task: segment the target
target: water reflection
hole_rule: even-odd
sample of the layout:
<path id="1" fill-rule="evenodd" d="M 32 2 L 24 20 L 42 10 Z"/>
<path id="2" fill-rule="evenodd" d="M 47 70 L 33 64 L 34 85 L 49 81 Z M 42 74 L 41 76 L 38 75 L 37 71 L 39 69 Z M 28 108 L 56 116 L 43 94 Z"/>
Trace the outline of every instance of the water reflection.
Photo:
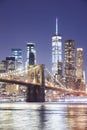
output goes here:
<path id="1" fill-rule="evenodd" d="M 34 130 L 38 130 L 38 124 L 39 126 L 38 122 L 39 124 L 38 117 L 38 113 L 34 110 L 36 109 L 40 106 L 39 105 L 31 104 L 33 105 L 29 104 L 25 103 L 27 104 L 12 104 L 8 103 L 10 104 L 0 104 L 0 130 L 28 130 L 28 129 L 32 130 L 36 129 Z"/>
<path id="2" fill-rule="evenodd" d="M 66 106 L 61 105 L 61 106 L 57 104 L 47 104 L 49 105 L 46 104 L 44 105 L 42 105 L 38 111 L 39 113 L 39 119 L 40 123 L 39 121 L 40 125 L 39 123 L 40 130 L 58 130 L 56 129 L 61 130 L 69 130 L 67 128 L 65 114 L 66 116 Z"/>
<path id="3" fill-rule="evenodd" d="M 44 103 L 15 103 L 13 104 L 10 103 L 6 104 L 0 104 L 0 130 L 87 130 L 87 105 L 80 105 L 58 104 L 50 103 L 52 104 Z"/>
<path id="4" fill-rule="evenodd" d="M 39 118 L 40 122 L 40 129 L 42 130 L 46 128 L 46 124 L 47 120 L 46 118 L 45 111 L 46 110 L 44 105 L 41 105 L 39 112 L 39 116 L 40 120 Z"/>
<path id="5" fill-rule="evenodd" d="M 71 130 L 87 130 L 87 106 L 85 105 L 69 105 L 67 108 L 67 118 L 68 122 L 67 120 L 69 128 Z"/>
<path id="6" fill-rule="evenodd" d="M 66 113 L 66 106 L 61 105 L 61 106 L 57 104 L 44 104 L 46 103 L 42 104 L 34 103 L 35 104 L 30 103 L 26 103 L 24 104 L 0 104 L 0 130 L 29 130 L 27 129 L 32 130 L 58 130 L 56 129 L 61 130 L 68 130 L 67 127 L 65 115 Z"/>

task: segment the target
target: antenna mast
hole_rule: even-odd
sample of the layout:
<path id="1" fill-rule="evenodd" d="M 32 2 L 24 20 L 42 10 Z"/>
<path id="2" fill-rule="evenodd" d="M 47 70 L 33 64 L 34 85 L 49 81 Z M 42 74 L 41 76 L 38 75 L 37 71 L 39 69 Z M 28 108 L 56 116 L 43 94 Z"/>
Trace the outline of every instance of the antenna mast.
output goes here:
<path id="1" fill-rule="evenodd" d="M 56 18 L 56 35 L 58 35 L 58 18 Z"/>

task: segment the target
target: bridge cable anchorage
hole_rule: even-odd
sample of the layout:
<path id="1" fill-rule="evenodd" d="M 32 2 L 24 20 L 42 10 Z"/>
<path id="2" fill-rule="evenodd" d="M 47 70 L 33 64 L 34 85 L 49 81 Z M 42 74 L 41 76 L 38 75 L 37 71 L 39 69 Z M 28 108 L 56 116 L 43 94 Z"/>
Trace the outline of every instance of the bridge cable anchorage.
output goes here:
<path id="1" fill-rule="evenodd" d="M 46 78 L 46 75 L 45 76 L 46 79 L 44 79 L 47 80 L 47 78 L 49 79 L 50 78 L 54 81 L 52 82 L 56 81 L 54 82 L 58 84 L 57 85 L 59 84 L 62 88 L 66 88 L 63 84 L 52 75 L 47 68 L 45 68 L 45 72 L 47 73 L 48 77 Z"/>

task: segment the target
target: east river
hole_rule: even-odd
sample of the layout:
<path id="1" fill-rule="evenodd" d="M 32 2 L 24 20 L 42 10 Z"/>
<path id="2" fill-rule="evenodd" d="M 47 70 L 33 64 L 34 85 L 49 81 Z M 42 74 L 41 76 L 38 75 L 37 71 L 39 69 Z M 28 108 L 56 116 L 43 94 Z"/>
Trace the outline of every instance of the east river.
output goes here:
<path id="1" fill-rule="evenodd" d="M 25 103 L 21 102 L 23 103 L 0 103 L 0 130 L 87 130 L 87 104 L 67 104 L 49 103 Z"/>

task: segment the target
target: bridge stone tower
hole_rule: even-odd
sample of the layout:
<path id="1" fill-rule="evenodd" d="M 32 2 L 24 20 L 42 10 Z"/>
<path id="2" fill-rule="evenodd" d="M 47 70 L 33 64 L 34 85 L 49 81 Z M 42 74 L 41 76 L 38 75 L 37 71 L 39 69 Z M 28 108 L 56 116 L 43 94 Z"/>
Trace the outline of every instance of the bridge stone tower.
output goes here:
<path id="1" fill-rule="evenodd" d="M 44 65 L 42 64 L 40 65 L 32 65 L 28 67 L 28 81 L 31 82 L 31 86 L 30 84 L 27 88 L 27 96 L 26 101 L 29 102 L 44 102 L 45 100 L 45 88 L 44 73 Z"/>

